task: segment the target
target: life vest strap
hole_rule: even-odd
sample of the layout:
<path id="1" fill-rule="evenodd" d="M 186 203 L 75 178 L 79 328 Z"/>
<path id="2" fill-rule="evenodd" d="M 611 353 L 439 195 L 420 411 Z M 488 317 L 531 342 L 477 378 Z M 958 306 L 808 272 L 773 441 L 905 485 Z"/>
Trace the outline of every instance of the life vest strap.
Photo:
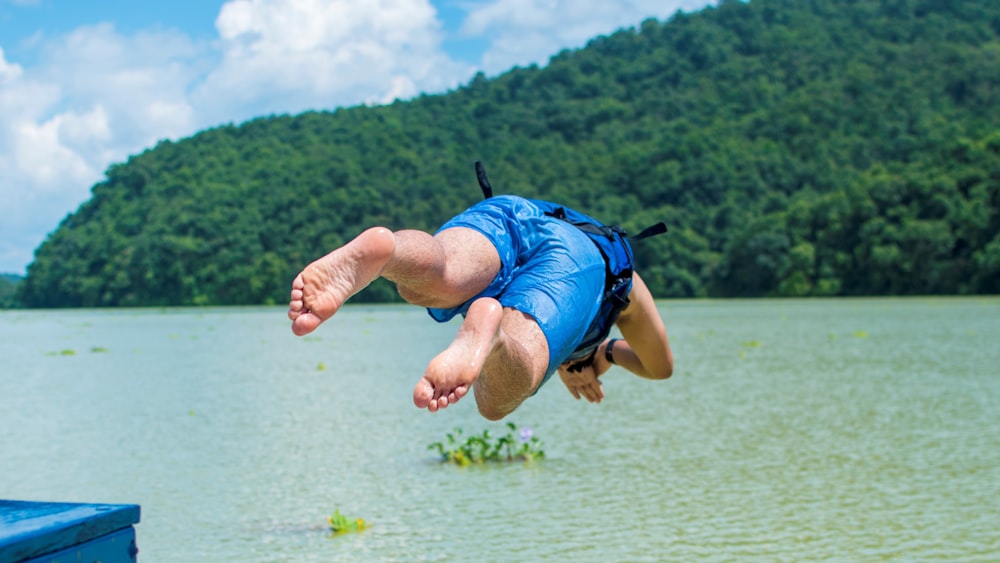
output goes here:
<path id="1" fill-rule="evenodd" d="M 484 167 L 481 161 L 475 161 L 475 169 L 479 185 L 484 195 L 484 199 L 490 199 L 493 195 L 493 191 L 486 175 Z"/>
<path id="2" fill-rule="evenodd" d="M 630 239 L 635 240 L 641 240 L 653 236 L 666 233 L 668 230 L 664 222 L 659 222 L 645 229 L 638 234 L 633 236 L 629 236 Z"/>

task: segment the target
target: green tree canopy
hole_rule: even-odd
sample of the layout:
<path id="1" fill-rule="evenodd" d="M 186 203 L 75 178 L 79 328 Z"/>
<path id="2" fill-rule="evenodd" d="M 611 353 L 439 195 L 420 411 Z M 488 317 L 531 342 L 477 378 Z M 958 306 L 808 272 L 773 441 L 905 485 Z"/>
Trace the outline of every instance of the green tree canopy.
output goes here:
<path id="1" fill-rule="evenodd" d="M 634 231 L 658 220 L 667 222 L 671 234 L 636 244 L 638 268 L 660 297 L 992 293 L 1000 289 L 1000 3 L 989 0 L 723 0 L 718 6 L 594 38 L 585 48 L 559 53 L 544 67 L 515 68 L 492 79 L 480 74 L 455 91 L 386 105 L 270 117 L 208 130 L 176 142 L 166 141 L 109 169 L 87 202 L 66 218 L 38 250 L 18 294 L 31 307 L 280 303 L 286 300 L 289 282 L 301 267 L 373 224 L 430 230 L 479 198 L 471 163 L 483 159 L 498 192 L 555 200 Z M 372 300 L 394 299 L 391 286 L 378 282 L 358 298 Z"/>

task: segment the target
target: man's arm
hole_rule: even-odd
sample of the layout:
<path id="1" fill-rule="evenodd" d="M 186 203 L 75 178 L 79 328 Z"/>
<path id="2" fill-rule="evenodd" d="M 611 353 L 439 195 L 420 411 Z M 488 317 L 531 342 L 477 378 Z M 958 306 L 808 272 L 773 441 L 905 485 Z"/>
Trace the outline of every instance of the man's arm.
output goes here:
<path id="1" fill-rule="evenodd" d="M 647 286 L 636 272 L 633 276 L 632 289 L 630 295 L 630 303 L 622 313 L 616 323 L 624 339 L 616 342 L 612 352 L 615 363 L 641 377 L 652 379 L 666 379 L 672 375 L 674 364 L 672 352 L 670 348 L 664 323 L 658 312 L 655 301 Z M 598 356 L 603 359 L 607 341 L 598 349 Z"/>
<path id="2" fill-rule="evenodd" d="M 671 377 L 673 370 L 673 356 L 667 339 L 666 330 L 650 291 L 638 275 L 633 273 L 633 282 L 629 305 L 622 313 L 616 323 L 624 338 L 616 341 L 612 350 L 612 356 L 616 364 L 642 377 L 650 379 L 665 379 Z M 564 384 L 576 399 L 585 398 L 590 402 L 599 403 L 605 395 L 598 377 L 612 367 L 606 358 L 606 350 L 609 340 L 605 340 L 597 349 L 592 364 L 576 372 L 569 372 L 567 363 L 559 367 L 558 372 Z"/>

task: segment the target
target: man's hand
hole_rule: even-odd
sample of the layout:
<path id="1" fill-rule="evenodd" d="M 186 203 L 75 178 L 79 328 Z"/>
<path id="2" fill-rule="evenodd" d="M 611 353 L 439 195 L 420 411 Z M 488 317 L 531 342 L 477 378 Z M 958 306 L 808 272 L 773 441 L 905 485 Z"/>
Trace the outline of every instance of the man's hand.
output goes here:
<path id="1" fill-rule="evenodd" d="M 577 401 L 582 397 L 593 403 L 600 403 L 605 396 L 602 385 L 598 378 L 599 375 L 605 372 L 610 368 L 610 364 L 604 357 L 605 342 L 600 345 L 590 366 L 583 367 L 577 371 L 569 371 L 569 362 L 558 367 L 558 372 L 564 384 Z"/>
<path id="2" fill-rule="evenodd" d="M 566 364 L 559 367 L 558 372 L 564 384 L 573 396 L 578 400 L 582 397 L 593 403 L 598 403 L 604 398 L 604 394 L 602 386 L 592 366 L 583 367 L 580 371 L 572 372 L 568 370 Z"/>

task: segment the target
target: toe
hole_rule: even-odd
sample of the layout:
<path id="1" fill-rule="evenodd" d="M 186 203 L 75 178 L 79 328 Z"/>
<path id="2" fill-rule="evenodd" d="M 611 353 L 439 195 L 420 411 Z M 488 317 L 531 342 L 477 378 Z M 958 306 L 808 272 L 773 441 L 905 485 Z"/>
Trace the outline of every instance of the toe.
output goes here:
<path id="1" fill-rule="evenodd" d="M 308 334 L 317 328 L 321 321 L 316 315 L 308 312 L 297 313 L 293 320 L 292 330 L 295 335 L 300 336 Z"/>
<path id="2" fill-rule="evenodd" d="M 429 381 L 424 378 L 422 378 L 416 385 L 413 398 L 415 406 L 419 408 L 428 408 L 433 398 L 433 388 Z"/>

